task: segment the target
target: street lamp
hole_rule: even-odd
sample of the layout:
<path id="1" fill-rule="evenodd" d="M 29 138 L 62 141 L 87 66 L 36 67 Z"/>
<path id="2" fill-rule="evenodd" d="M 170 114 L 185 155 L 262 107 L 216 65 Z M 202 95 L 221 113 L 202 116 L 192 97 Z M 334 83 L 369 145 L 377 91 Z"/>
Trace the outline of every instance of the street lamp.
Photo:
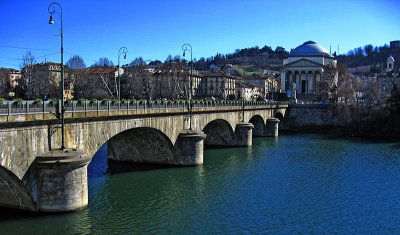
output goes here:
<path id="1" fill-rule="evenodd" d="M 126 55 L 128 51 L 129 50 L 125 47 L 121 47 L 119 50 L 118 55 L 118 66 L 117 70 L 118 78 L 118 100 L 120 104 L 121 94 L 121 80 L 119 71 L 120 65 L 120 58 L 121 54 L 124 54 L 124 59 L 126 59 Z"/>
<path id="2" fill-rule="evenodd" d="M 64 75 L 63 54 L 64 50 L 63 45 L 63 35 L 62 12 L 62 8 L 60 4 L 56 2 L 52 2 L 48 7 L 48 11 L 50 15 L 49 24 L 54 24 L 53 18 L 53 14 L 57 13 L 59 15 L 60 19 L 60 23 L 61 27 L 60 28 L 61 48 L 61 99 L 61 108 L 60 112 L 61 116 L 61 133 L 62 137 L 61 144 L 61 149 L 65 149 L 64 140 L 64 111 L 65 113 L 64 104 L 65 100 L 64 99 Z M 60 12 L 56 11 L 56 6 L 58 6 L 60 10 Z"/>
<path id="3" fill-rule="evenodd" d="M 192 130 L 192 90 L 193 92 L 192 85 L 192 78 L 193 64 L 192 51 L 192 47 L 191 45 L 186 43 L 182 45 L 183 55 L 184 58 L 187 50 L 188 51 L 190 52 L 190 58 L 191 64 L 190 71 L 189 84 L 189 88 L 190 90 L 188 95 L 189 101 L 188 105 L 189 117 L 189 130 Z"/>

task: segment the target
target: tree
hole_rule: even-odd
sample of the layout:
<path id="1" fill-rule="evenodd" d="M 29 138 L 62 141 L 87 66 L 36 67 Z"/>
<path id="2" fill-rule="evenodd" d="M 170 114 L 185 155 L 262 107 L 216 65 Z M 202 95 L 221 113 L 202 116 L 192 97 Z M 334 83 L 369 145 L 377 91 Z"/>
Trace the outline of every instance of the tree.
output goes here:
<path id="1" fill-rule="evenodd" d="M 388 107 L 389 110 L 393 116 L 397 116 L 398 117 L 400 116 L 400 88 L 395 84 L 393 84 L 393 88 L 392 88 L 390 97 L 387 99 L 386 103 Z M 398 120 L 400 119 L 396 119 Z"/>
<path id="2" fill-rule="evenodd" d="M 162 65 L 162 62 L 159 60 L 153 60 L 155 61 L 150 61 L 149 64 L 149 66 L 152 66 L 157 67 Z"/>
<path id="3" fill-rule="evenodd" d="M 33 86 L 34 84 L 34 89 L 32 93 L 31 92 L 32 96 L 30 99 L 34 99 L 41 98 L 45 95 L 50 98 L 61 98 L 59 82 L 60 82 L 60 77 L 59 73 L 62 71 L 53 72 L 49 71 L 48 67 L 45 64 L 44 66 L 38 65 L 34 65 L 33 70 L 32 76 L 34 81 Z M 66 77 L 65 80 L 67 80 Z"/>
<path id="4" fill-rule="evenodd" d="M 74 74 L 74 99 L 78 99 L 85 98 L 83 99 L 102 98 L 104 97 L 97 97 L 96 94 L 96 90 L 102 90 L 103 87 L 98 87 L 104 84 L 98 79 L 97 78 L 94 80 L 90 78 L 87 75 L 86 71 L 82 70 L 75 70 L 73 76 Z"/>
<path id="5" fill-rule="evenodd" d="M 168 56 L 165 61 L 164 63 L 171 62 L 173 59 L 171 55 L 168 55 Z"/>
<path id="6" fill-rule="evenodd" d="M 152 77 L 152 75 L 146 70 L 147 66 L 146 64 L 140 64 L 130 68 L 130 72 L 133 76 L 127 78 L 127 90 L 133 93 L 133 96 L 139 98 L 151 99 L 153 94 L 152 93 L 154 89 L 154 83 Z"/>
<path id="7" fill-rule="evenodd" d="M 78 56 L 79 55 L 74 55 L 67 61 L 66 66 L 71 69 L 74 70 L 85 69 L 86 67 L 86 65 L 82 57 Z"/>
<path id="8" fill-rule="evenodd" d="M 376 79 L 372 78 L 368 81 L 368 83 L 366 87 L 365 87 L 363 91 L 364 97 L 364 103 L 367 109 L 367 115 L 371 114 L 374 108 L 374 106 L 381 107 L 382 107 L 383 100 L 382 97 L 380 88 L 379 83 Z"/>
<path id="9" fill-rule="evenodd" d="M 22 76 L 21 84 L 21 88 L 24 94 L 24 98 L 27 99 L 32 99 L 36 97 L 34 97 L 35 89 L 35 81 L 33 78 L 33 71 L 34 65 L 36 62 L 35 58 L 30 51 L 27 51 L 23 58 L 21 66 L 20 64 Z"/>
<path id="10" fill-rule="evenodd" d="M 334 95 L 337 85 L 338 73 L 337 64 L 332 63 L 325 65 L 323 68 L 324 71 L 319 82 L 317 82 L 317 89 L 320 95 L 323 100 L 330 100 L 331 102 L 335 102 L 335 95 Z"/>
<path id="11" fill-rule="evenodd" d="M 90 67 L 113 67 L 114 65 L 112 61 L 107 58 L 103 57 L 105 58 L 99 58 L 98 62 L 97 62 Z"/>
<path id="12" fill-rule="evenodd" d="M 0 98 L 5 98 L 8 94 L 9 85 L 8 84 L 8 70 L 6 69 L 1 69 L 0 67 Z"/>
<path id="13" fill-rule="evenodd" d="M 369 44 L 367 45 L 365 45 L 364 48 L 364 54 L 367 56 L 371 55 L 374 49 L 373 45 Z"/>
<path id="14" fill-rule="evenodd" d="M 132 62 L 128 65 L 132 67 L 139 65 L 144 65 L 145 63 L 142 57 L 138 57 L 131 61 Z"/>

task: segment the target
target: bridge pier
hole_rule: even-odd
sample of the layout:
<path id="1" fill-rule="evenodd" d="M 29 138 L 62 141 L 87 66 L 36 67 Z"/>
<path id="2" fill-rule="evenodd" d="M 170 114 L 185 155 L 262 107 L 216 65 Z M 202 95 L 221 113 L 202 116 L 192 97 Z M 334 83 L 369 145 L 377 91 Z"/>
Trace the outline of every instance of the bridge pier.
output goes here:
<path id="1" fill-rule="evenodd" d="M 252 130 L 254 127 L 255 126 L 251 123 L 241 122 L 236 125 L 235 133 L 236 141 L 236 146 L 243 147 L 247 147 L 252 145 Z"/>
<path id="2" fill-rule="evenodd" d="M 91 159 L 84 151 L 79 151 L 68 149 L 64 150 L 54 150 L 36 157 L 36 178 L 34 179 L 37 186 L 36 195 L 34 195 L 37 199 L 37 210 L 43 212 L 64 212 L 77 210 L 86 207 L 88 204 L 88 187 L 87 166 Z"/>
<path id="3" fill-rule="evenodd" d="M 278 136 L 278 127 L 280 120 L 276 118 L 268 118 L 266 122 L 265 134 L 263 135 L 270 137 L 274 137 Z"/>
<path id="4" fill-rule="evenodd" d="M 203 164 L 203 158 L 204 140 L 207 136 L 201 131 L 195 131 L 187 130 L 189 131 L 179 133 L 178 137 L 175 144 L 175 152 L 177 160 L 178 165 L 199 165 Z"/>

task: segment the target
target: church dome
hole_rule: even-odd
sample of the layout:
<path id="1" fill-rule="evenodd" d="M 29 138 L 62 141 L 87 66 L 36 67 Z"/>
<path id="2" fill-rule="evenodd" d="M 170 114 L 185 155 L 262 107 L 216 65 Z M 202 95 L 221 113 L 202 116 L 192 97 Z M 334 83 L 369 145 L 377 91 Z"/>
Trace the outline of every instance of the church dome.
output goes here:
<path id="1" fill-rule="evenodd" d="M 316 56 L 333 57 L 328 51 L 327 49 L 313 41 L 308 41 L 297 47 L 290 52 L 290 56 L 300 57 L 301 56 Z"/>
<path id="2" fill-rule="evenodd" d="M 394 62 L 395 61 L 393 57 L 390 55 L 387 60 L 387 62 Z"/>

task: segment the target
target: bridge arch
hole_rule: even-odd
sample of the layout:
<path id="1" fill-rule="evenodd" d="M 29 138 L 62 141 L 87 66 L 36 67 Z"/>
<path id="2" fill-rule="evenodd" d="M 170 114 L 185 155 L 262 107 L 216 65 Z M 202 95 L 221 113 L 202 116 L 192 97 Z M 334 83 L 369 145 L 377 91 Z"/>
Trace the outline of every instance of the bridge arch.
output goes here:
<path id="1" fill-rule="evenodd" d="M 108 159 L 112 160 L 144 163 L 163 164 L 172 164 L 176 162 L 174 146 L 170 138 L 161 131 L 155 128 L 147 127 L 137 127 L 122 132 L 114 136 L 108 140 Z"/>
<path id="2" fill-rule="evenodd" d="M 228 121 L 221 119 L 217 119 L 208 123 L 202 130 L 206 136 L 204 143 L 207 146 L 231 146 L 233 145 L 231 144 L 235 142 L 235 135 L 233 129 L 231 125 Z"/>
<path id="3" fill-rule="evenodd" d="M 275 112 L 274 118 L 278 118 L 281 122 L 284 118 L 284 114 L 280 113 L 282 112 L 277 112 L 276 114 Z"/>
<path id="4" fill-rule="evenodd" d="M 1 166 L 0 167 L 0 206 L 12 208 L 25 210 L 36 211 L 36 207 L 34 202 L 27 189 L 21 180 L 17 176 L 7 169 Z"/>
<path id="5" fill-rule="evenodd" d="M 252 131 L 252 135 L 257 137 L 264 136 L 265 124 L 265 120 L 259 115 L 255 115 L 248 121 L 254 125 L 254 129 Z"/>

